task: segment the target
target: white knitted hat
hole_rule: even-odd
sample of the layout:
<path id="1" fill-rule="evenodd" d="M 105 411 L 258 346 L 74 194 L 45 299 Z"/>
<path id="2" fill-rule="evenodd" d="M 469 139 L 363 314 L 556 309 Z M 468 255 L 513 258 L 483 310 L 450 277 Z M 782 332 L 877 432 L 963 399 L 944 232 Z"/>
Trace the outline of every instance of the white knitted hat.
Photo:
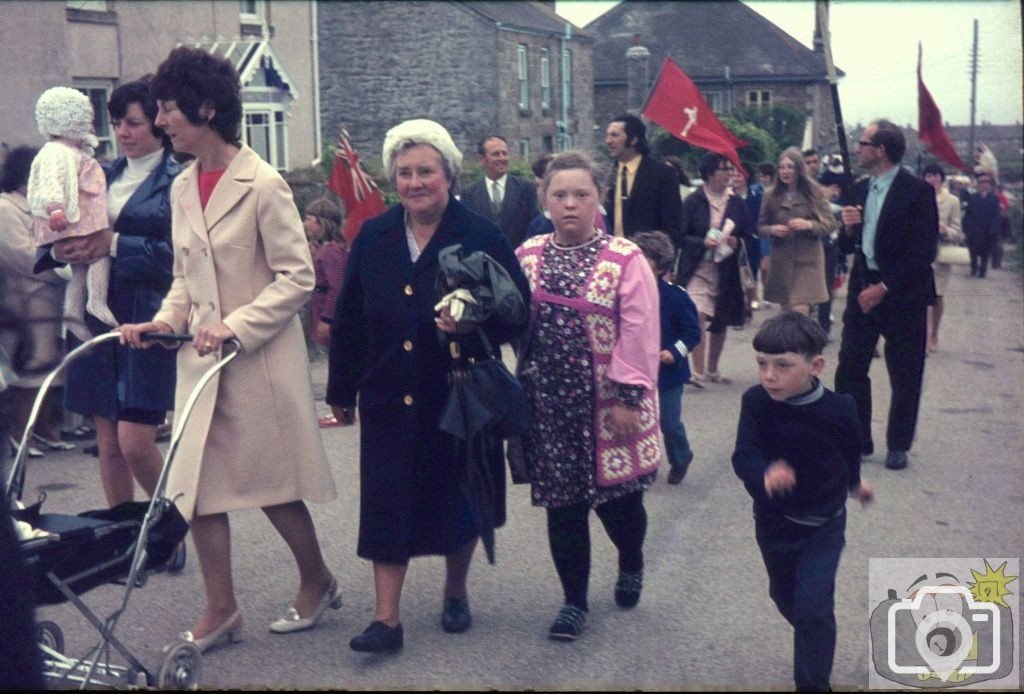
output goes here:
<path id="1" fill-rule="evenodd" d="M 382 158 L 385 166 L 390 172 L 393 158 L 400 151 L 411 144 L 426 144 L 435 148 L 447 163 L 455 182 L 461 173 L 463 156 L 446 129 L 437 122 L 426 119 L 411 119 L 396 125 L 387 132 L 384 140 Z"/>
<path id="2" fill-rule="evenodd" d="M 94 113 L 90 100 L 86 95 L 75 89 L 67 87 L 54 87 L 45 91 L 38 99 L 35 112 L 37 124 L 41 134 L 48 136 L 58 136 L 81 142 L 93 148 L 97 147 L 99 143 L 92 131 Z"/>

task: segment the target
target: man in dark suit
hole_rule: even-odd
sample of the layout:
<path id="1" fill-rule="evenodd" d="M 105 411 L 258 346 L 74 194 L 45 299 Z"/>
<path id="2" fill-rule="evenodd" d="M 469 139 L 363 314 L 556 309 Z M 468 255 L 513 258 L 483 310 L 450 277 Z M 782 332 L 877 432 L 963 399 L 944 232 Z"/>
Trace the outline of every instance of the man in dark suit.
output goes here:
<path id="1" fill-rule="evenodd" d="M 931 264 L 936 254 L 938 238 L 938 216 L 934 193 L 927 184 L 898 166 L 906 149 L 904 134 L 896 125 L 882 119 L 867 126 L 858 145 L 858 163 L 870 176 L 854 186 L 842 214 L 844 231 L 839 240 L 844 251 L 855 253 L 835 381 L 836 391 L 850 393 L 856 400 L 861 430 L 862 453 L 873 454 L 871 431 L 871 381 L 868 374 L 878 335 L 885 336 L 885 359 L 892 390 L 886 437 L 888 450 L 886 468 L 905 469 L 915 431 L 922 386 L 926 346 L 926 310 L 936 297 Z"/>
<path id="2" fill-rule="evenodd" d="M 526 229 L 530 221 L 539 212 L 535 183 L 507 173 L 509 161 L 508 145 L 506 139 L 498 135 L 490 135 L 479 142 L 477 150 L 485 173 L 485 178 L 468 187 L 460 200 L 474 211 L 497 224 L 511 246 L 515 248 L 525 239 Z"/>
<path id="3" fill-rule="evenodd" d="M 611 226 L 616 236 L 629 236 L 644 231 L 663 231 L 673 239 L 678 237 L 681 227 L 682 206 L 678 176 L 673 168 L 651 157 L 645 137 L 646 127 L 638 117 L 626 114 L 617 117 L 608 125 L 605 141 L 611 156 L 617 163 L 613 179 L 608 187 L 605 209 L 610 216 Z"/>

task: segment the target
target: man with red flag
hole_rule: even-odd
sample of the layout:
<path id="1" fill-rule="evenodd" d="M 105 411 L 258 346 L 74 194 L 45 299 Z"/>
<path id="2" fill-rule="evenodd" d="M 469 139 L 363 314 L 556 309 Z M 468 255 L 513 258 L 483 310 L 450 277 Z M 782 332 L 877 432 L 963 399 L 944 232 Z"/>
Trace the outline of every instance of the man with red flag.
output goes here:
<path id="1" fill-rule="evenodd" d="M 666 57 L 642 113 L 645 117 L 661 126 L 677 138 L 699 147 L 725 155 L 739 169 L 743 168 L 736 150 L 748 144 L 733 135 L 718 119 L 693 82 L 674 61 Z"/>
<path id="2" fill-rule="evenodd" d="M 929 145 L 933 155 L 963 171 L 966 167 L 959 156 L 943 125 L 940 111 L 932 96 L 922 80 L 922 57 L 921 46 L 919 42 L 919 51 L 917 69 L 919 109 L 918 136 L 920 140 Z"/>
<path id="3" fill-rule="evenodd" d="M 380 190 L 363 168 L 357 152 L 352 148 L 347 131 L 343 128 L 340 134 L 330 177 L 327 187 L 339 196 L 344 204 L 346 217 L 342 233 L 350 246 L 363 222 L 386 211 L 386 207 Z"/>
<path id="4" fill-rule="evenodd" d="M 682 208 L 678 175 L 674 169 L 662 162 L 651 157 L 646 139 L 646 127 L 639 118 L 631 114 L 623 114 L 613 119 L 607 128 L 605 142 L 610 155 L 617 165 L 608 189 L 605 208 L 610 217 L 610 227 L 616 236 L 628 236 L 645 231 L 663 231 L 674 239 L 680 231 Z"/>

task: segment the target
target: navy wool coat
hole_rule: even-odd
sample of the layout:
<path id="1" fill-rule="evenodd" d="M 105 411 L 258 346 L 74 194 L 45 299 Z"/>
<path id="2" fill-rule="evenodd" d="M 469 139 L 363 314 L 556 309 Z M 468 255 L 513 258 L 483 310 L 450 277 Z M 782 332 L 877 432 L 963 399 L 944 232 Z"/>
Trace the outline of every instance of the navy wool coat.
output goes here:
<path id="1" fill-rule="evenodd" d="M 172 282 L 173 251 L 171 241 L 170 184 L 183 167 L 166 152 L 162 161 L 136 190 L 120 212 L 113 231 L 118 233 L 117 256 L 113 258 L 107 303 L 119 323 L 138 323 L 152 320 Z M 170 410 L 174 409 L 175 351 L 163 349 L 134 350 L 107 342 L 69 366 L 65 385 L 65 407 L 74 412 L 116 419 L 118 411 L 125 409 Z M 127 160 L 122 157 L 104 166 L 108 186 L 120 176 L 127 166 Z M 86 313 L 86 324 L 95 336 L 110 329 Z M 69 334 L 69 349 L 80 343 Z"/>
<path id="2" fill-rule="evenodd" d="M 405 232 L 404 209 L 400 204 L 364 224 L 353 245 L 342 292 L 332 321 L 327 404 L 349 407 L 358 403 L 361 423 L 359 556 L 373 561 L 403 562 L 416 555 L 451 553 L 477 535 L 475 522 L 462 486 L 465 471 L 456 467 L 454 438 L 438 429 L 439 419 L 449 395 L 448 375 L 451 358 L 434 322 L 438 291 L 438 253 L 447 246 L 461 244 L 466 255 L 481 249 L 506 268 L 529 306 L 529 286 L 509 245 L 497 226 L 451 197 L 436 232 L 415 264 L 411 260 Z M 505 520 L 504 464 L 499 445 L 489 458 L 495 483 L 496 528 Z M 488 338 L 495 347 L 516 337 L 526 325 L 516 327 L 484 325 Z"/>

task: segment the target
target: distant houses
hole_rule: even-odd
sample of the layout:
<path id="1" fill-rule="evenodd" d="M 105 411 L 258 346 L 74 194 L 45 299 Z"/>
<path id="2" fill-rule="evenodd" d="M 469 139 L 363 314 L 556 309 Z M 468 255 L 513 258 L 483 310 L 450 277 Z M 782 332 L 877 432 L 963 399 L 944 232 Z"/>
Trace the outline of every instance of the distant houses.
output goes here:
<path id="1" fill-rule="evenodd" d="M 723 0 L 712 2 L 622 2 L 583 28 L 594 37 L 594 104 L 596 121 L 603 123 L 629 107 L 626 52 L 637 42 L 650 52 L 649 78 L 652 83 L 664 58 L 671 57 L 694 81 L 711 107 L 718 113 L 727 113 L 742 107 L 768 108 L 777 104 L 789 104 L 805 115 L 807 136 L 811 143 L 830 149 L 837 142 L 834 126 L 834 114 L 823 54 L 817 42 L 814 50 L 808 48 L 746 5 L 736 0 Z"/>

